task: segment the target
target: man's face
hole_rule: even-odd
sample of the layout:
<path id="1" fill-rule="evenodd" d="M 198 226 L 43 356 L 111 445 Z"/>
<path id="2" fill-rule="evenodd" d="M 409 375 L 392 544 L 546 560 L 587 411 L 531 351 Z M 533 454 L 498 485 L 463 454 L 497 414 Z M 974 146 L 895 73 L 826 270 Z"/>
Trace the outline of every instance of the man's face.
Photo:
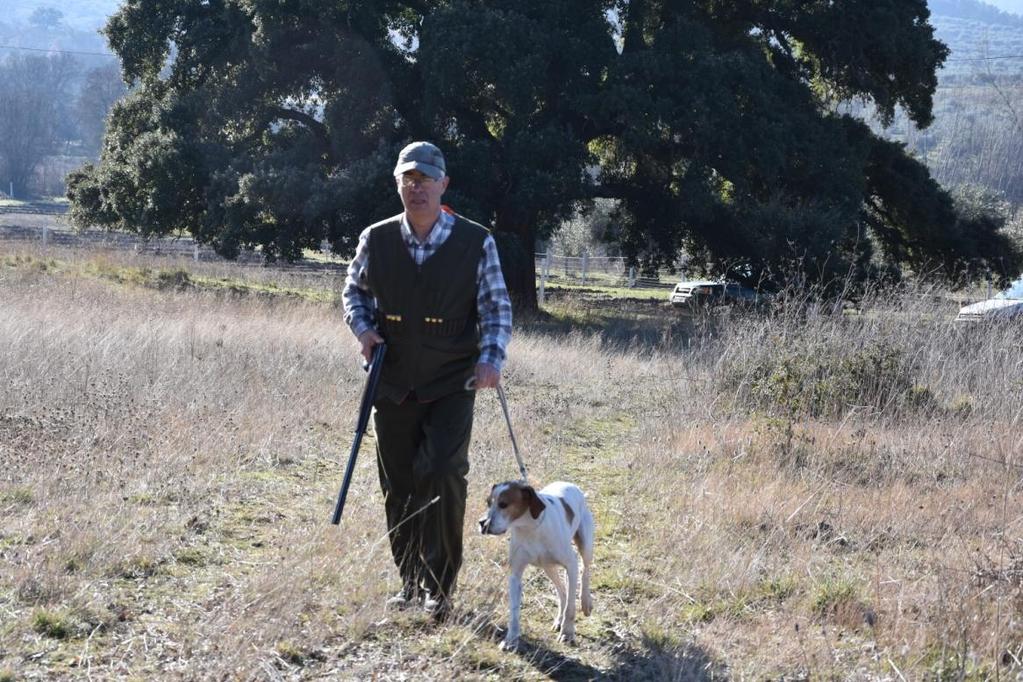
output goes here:
<path id="1" fill-rule="evenodd" d="M 399 193 L 406 212 L 412 219 L 435 220 L 440 211 L 441 200 L 450 179 L 446 176 L 439 180 L 435 180 L 417 170 L 411 170 L 396 178 Z"/>

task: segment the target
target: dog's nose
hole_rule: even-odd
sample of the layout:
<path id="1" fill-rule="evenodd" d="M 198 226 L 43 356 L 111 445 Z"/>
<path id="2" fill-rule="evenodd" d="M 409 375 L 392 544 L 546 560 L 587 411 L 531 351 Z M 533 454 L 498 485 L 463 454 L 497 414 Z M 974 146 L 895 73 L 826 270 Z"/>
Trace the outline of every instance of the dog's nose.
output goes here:
<path id="1" fill-rule="evenodd" d="M 487 534 L 489 529 L 489 520 L 485 517 L 480 519 L 478 523 L 479 523 L 480 529 L 481 534 Z"/>

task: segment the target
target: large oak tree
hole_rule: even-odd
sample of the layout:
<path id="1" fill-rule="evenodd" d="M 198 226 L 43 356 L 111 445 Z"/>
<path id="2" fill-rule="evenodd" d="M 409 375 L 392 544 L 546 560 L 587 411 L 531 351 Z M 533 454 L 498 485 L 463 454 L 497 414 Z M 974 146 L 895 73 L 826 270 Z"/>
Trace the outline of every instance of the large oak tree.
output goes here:
<path id="1" fill-rule="evenodd" d="M 936 74 L 948 51 L 934 36 L 924 0 L 445 0 L 205 0 L 128 0 L 105 28 L 127 78 L 138 87 L 113 111 L 100 163 L 72 175 L 69 189 L 73 216 L 79 222 L 151 233 L 186 231 L 228 256 L 258 245 L 269 258 L 293 258 L 325 238 L 346 254 L 363 226 L 398 211 L 391 170 L 397 150 L 411 139 L 432 139 L 445 149 L 452 181 L 447 199 L 458 211 L 495 226 L 510 286 L 524 305 L 535 305 L 533 253 L 536 241 L 596 196 L 615 200 L 615 234 L 626 254 L 647 267 L 672 261 L 682 248 L 706 267 L 756 279 L 792 266 L 819 280 L 852 271 L 861 276 L 878 266 L 954 276 L 1015 272 L 1021 257 L 987 216 L 963 217 L 922 165 L 854 119 L 834 113 L 837 102 L 865 99 L 885 121 L 900 107 L 920 126 L 929 124 Z"/>

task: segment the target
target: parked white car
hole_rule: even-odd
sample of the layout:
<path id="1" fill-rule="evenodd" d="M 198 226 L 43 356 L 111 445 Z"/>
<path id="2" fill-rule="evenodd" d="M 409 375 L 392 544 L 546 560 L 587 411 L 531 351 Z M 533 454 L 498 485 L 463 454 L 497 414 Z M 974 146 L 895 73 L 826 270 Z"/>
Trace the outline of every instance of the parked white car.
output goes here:
<path id="1" fill-rule="evenodd" d="M 1003 320 L 1023 317 L 1023 277 L 1013 283 L 1010 287 L 990 299 L 971 304 L 961 308 L 956 318 L 956 322 L 969 322 Z"/>
<path id="2" fill-rule="evenodd" d="M 670 303 L 676 307 L 693 307 L 727 305 L 736 305 L 754 307 L 767 302 L 767 296 L 737 282 L 712 280 L 683 280 L 676 285 L 669 296 Z"/>

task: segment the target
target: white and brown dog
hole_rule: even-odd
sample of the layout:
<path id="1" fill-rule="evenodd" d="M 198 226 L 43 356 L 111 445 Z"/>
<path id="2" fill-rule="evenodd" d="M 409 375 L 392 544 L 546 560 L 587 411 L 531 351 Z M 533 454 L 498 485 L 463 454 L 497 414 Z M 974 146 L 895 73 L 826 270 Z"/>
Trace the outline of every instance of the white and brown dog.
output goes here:
<path id="1" fill-rule="evenodd" d="M 552 629 L 560 632 L 559 641 L 574 642 L 578 561 L 572 542 L 577 546 L 583 562 L 581 593 L 582 612 L 588 616 L 593 608 L 590 590 L 590 574 L 593 556 L 595 528 L 594 520 L 581 490 L 571 483 L 555 482 L 537 492 L 523 482 L 506 482 L 494 486 L 488 499 L 488 511 L 479 521 L 481 533 L 497 535 L 510 531 L 509 561 L 509 596 L 510 612 L 508 630 L 500 648 L 507 650 L 517 649 L 520 632 L 520 614 L 523 571 L 530 564 L 541 567 L 553 583 L 559 597 L 559 611 Z M 567 591 L 558 569 L 559 565 L 565 569 L 567 576 Z"/>

